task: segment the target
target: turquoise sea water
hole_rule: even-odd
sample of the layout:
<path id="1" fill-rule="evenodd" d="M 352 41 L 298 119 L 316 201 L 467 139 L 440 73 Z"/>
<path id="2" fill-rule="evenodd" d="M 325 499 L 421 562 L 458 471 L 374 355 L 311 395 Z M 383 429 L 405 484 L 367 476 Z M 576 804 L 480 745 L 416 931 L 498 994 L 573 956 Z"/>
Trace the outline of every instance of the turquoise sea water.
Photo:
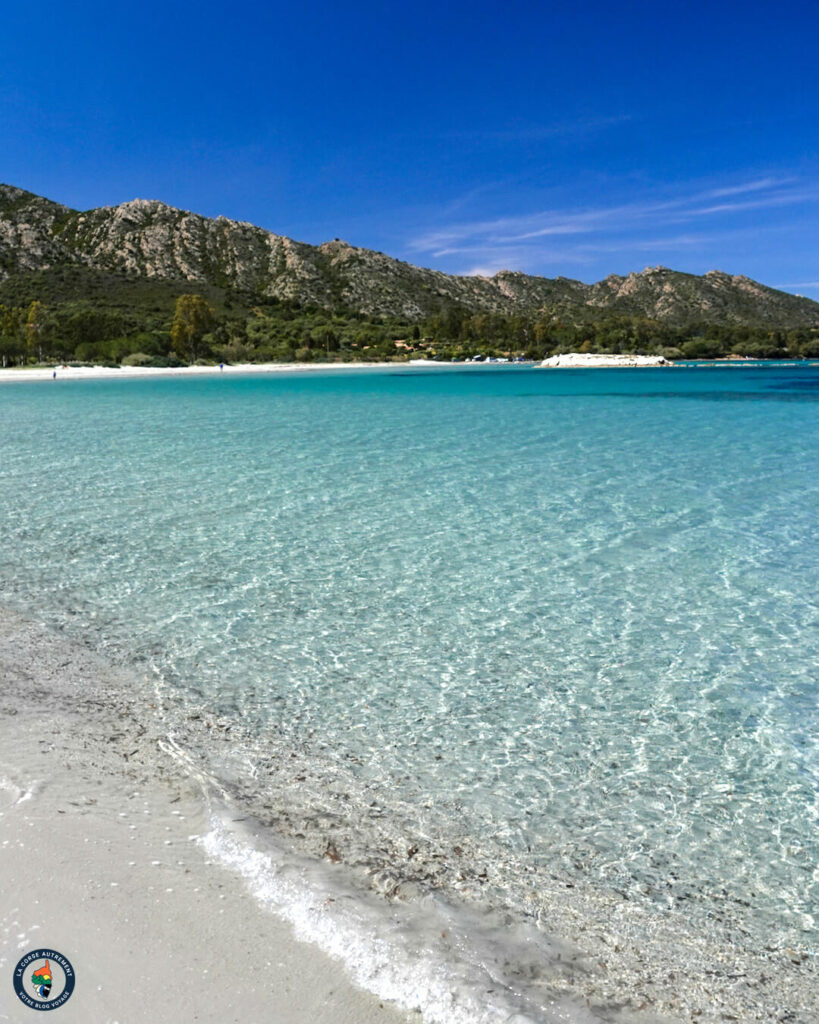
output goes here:
<path id="1" fill-rule="evenodd" d="M 175 729 L 204 715 L 235 726 L 229 756 L 184 732 L 205 767 L 259 805 L 292 800 L 303 829 L 325 829 L 327 779 L 348 795 L 335 842 L 362 862 L 383 835 L 460 851 L 460 877 L 480 878 L 481 899 L 548 920 L 547 884 L 640 903 L 647 915 L 726 935 L 751 948 L 817 946 L 817 614 L 819 474 L 819 369 L 805 366 L 571 371 L 470 368 L 19 384 L 0 390 L 0 597 L 147 670 Z M 304 756 L 316 772 L 277 789 L 281 759 Z M 459 873 L 436 873 L 436 884 L 458 892 Z"/>

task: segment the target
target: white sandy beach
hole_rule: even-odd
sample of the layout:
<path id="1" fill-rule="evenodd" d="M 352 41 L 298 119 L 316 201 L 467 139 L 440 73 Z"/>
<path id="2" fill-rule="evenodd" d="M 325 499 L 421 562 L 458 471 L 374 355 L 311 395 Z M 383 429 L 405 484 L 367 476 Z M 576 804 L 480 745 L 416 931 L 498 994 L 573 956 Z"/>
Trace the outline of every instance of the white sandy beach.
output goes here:
<path id="1" fill-rule="evenodd" d="M 69 380 L 110 379 L 114 380 L 159 377 L 205 377 L 255 374 L 260 375 L 290 373 L 373 370 L 390 371 L 415 368 L 460 369 L 468 368 L 477 370 L 499 364 L 483 362 L 462 362 L 456 363 L 426 359 L 414 359 L 400 362 L 364 362 L 252 363 L 213 365 L 195 365 L 178 367 L 86 366 L 55 365 L 30 367 L 0 368 L 0 383 L 29 382 L 36 381 L 51 382 Z"/>
<path id="2" fill-rule="evenodd" d="M 464 361 L 455 363 L 428 359 L 414 359 L 403 362 L 358 362 L 258 363 L 176 367 L 172 368 L 145 367 L 65 366 L 60 365 L 22 368 L 0 368 L 0 384 L 19 382 L 107 379 L 114 380 L 160 377 L 210 377 L 224 375 L 260 375 L 330 371 L 345 372 L 366 370 L 379 371 L 425 368 L 444 370 L 485 369 L 509 364 Z M 642 368 L 675 365 L 654 357 L 616 356 L 570 353 L 532 364 L 537 368 Z M 729 362 L 717 361 L 710 365 L 721 368 L 742 367 L 747 361 L 739 359 Z"/>
<path id="3" fill-rule="evenodd" d="M 99 379 L 116 379 L 172 376 L 177 377 L 261 374 L 314 371 L 380 369 L 410 365 L 406 363 L 391 364 L 383 362 L 329 363 L 300 363 L 232 364 L 201 366 L 197 365 L 169 368 L 124 366 L 120 367 L 59 365 L 42 367 L 0 369 L 0 382 Z M 429 362 L 432 365 L 447 366 L 451 364 Z"/>
<path id="4" fill-rule="evenodd" d="M 47 947 L 60 951 L 72 962 L 77 978 L 74 993 L 59 1012 L 65 1024 L 96 1022 L 280 1022 L 284 1024 L 332 1022 L 400 1024 L 420 1017 L 399 1012 L 353 985 L 341 965 L 313 946 L 295 940 L 291 928 L 256 902 L 240 878 L 211 862 L 198 839 L 209 827 L 202 795 L 160 750 L 150 763 L 135 751 L 138 727 L 125 702 L 112 706 L 117 678 L 90 653 L 7 611 L 0 618 L 0 927 L 0 1020 L 20 1021 L 27 1012 L 10 986 L 12 968 L 28 950 Z"/>

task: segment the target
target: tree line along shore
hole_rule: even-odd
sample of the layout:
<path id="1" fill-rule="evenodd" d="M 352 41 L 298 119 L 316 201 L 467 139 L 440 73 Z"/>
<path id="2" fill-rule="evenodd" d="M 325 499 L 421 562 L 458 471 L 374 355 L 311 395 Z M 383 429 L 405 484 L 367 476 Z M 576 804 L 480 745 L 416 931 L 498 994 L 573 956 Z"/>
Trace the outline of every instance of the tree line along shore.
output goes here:
<path id="1" fill-rule="evenodd" d="M 207 285 L 187 286 L 184 282 L 124 280 L 112 289 L 110 277 L 97 282 L 85 272 L 83 297 L 69 296 L 46 275 L 31 275 L 40 281 L 20 279 L 0 283 L 0 366 L 9 367 L 50 363 L 171 367 L 204 362 L 364 362 L 425 358 L 442 360 L 501 357 L 539 360 L 565 352 L 659 355 L 669 359 L 710 359 L 734 356 L 767 359 L 819 359 L 819 327 L 778 328 L 716 321 L 681 325 L 590 309 L 580 315 L 545 309 L 529 315 L 476 312 L 453 305 L 423 319 L 362 314 L 342 307 L 333 311 L 295 301 L 249 295 Z M 35 297 L 31 287 L 38 282 L 42 287 Z M 66 271 L 56 279 L 65 285 Z"/>

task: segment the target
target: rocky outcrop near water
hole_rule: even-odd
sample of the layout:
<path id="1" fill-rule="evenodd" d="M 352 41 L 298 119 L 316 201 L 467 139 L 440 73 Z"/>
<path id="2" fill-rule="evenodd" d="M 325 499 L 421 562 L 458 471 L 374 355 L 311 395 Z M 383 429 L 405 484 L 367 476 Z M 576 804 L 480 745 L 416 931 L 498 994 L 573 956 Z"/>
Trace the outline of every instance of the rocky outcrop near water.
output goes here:
<path id="1" fill-rule="evenodd" d="M 588 353 L 567 353 L 553 356 L 542 361 L 537 368 L 622 368 L 649 367 L 666 367 L 675 365 L 663 356 L 638 355 L 628 354 L 612 355 Z"/>
<path id="2" fill-rule="evenodd" d="M 422 318 L 455 306 L 476 312 L 564 315 L 569 319 L 598 318 L 607 312 L 637 316 L 680 326 L 700 322 L 755 325 L 785 328 L 819 326 L 819 302 L 775 290 L 744 277 L 713 270 L 700 277 L 657 266 L 625 277 L 614 275 L 592 285 L 565 278 L 550 279 L 504 270 L 492 276 L 457 276 L 419 267 L 337 239 L 315 247 L 226 217 L 209 218 L 152 200 L 137 199 L 117 205 L 81 212 L 10 185 L 0 185 L 0 280 L 22 273 L 64 266 L 80 266 L 135 278 L 204 283 L 230 290 L 367 314 Z"/>

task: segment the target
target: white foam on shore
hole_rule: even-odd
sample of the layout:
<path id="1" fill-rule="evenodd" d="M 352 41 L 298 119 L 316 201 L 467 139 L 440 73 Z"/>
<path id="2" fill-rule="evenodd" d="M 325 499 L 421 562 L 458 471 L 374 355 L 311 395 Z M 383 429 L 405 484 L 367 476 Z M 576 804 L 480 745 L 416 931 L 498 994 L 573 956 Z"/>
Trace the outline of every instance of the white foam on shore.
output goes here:
<path id="1" fill-rule="evenodd" d="M 579 955 L 528 925 L 515 924 L 488 911 L 484 919 L 430 896 L 391 903 L 355 887 L 341 868 L 292 854 L 236 819 L 224 807 L 212 814 L 210 831 L 199 840 L 210 858 L 243 877 L 255 899 L 291 924 L 298 939 L 310 942 L 343 963 L 357 985 L 408 1010 L 420 1011 L 426 1024 L 595 1024 L 613 1018 L 572 1002 L 560 992 L 562 977 L 587 970 Z M 515 976 L 503 976 L 510 963 L 517 968 Z"/>
<path id="2" fill-rule="evenodd" d="M 32 799 L 39 788 L 39 783 L 34 781 L 26 785 L 12 779 L 5 775 L 0 775 L 0 818 L 6 812 Z"/>

